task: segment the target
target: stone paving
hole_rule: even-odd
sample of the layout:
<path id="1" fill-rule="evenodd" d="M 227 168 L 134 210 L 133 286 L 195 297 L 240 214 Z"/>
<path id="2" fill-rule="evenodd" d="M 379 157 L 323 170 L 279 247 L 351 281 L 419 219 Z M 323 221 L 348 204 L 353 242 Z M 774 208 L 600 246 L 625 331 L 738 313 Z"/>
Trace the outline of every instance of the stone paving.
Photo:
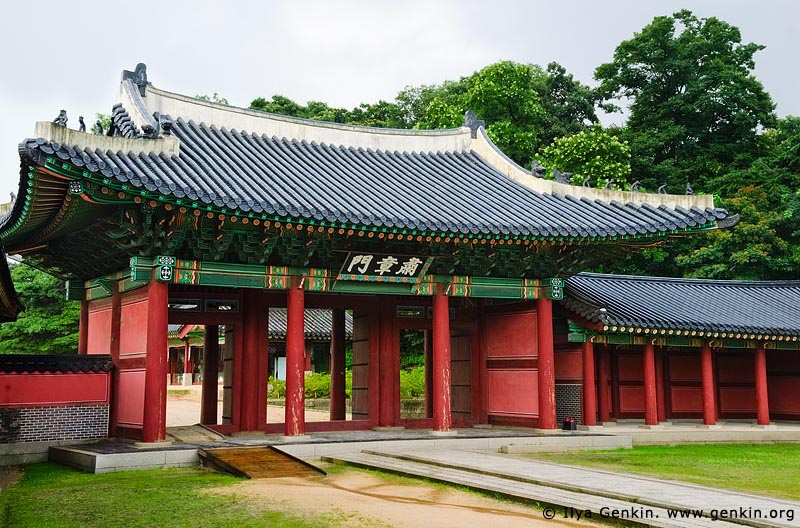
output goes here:
<path id="1" fill-rule="evenodd" d="M 168 429 L 178 442 L 169 447 L 139 449 L 128 443 L 111 441 L 51 450 L 51 458 L 56 450 L 66 459 L 61 462 L 84 470 L 97 472 L 197 464 L 196 453 L 198 447 L 273 445 L 295 456 L 309 460 L 323 458 L 461 485 L 555 506 L 550 512 L 556 520 L 560 518 L 618 518 L 644 526 L 671 527 L 706 526 L 720 528 L 745 525 L 760 527 L 800 527 L 800 502 L 791 501 L 708 488 L 695 485 L 517 458 L 497 452 L 520 453 L 545 450 L 629 448 L 632 444 L 676 444 L 690 442 L 800 442 L 800 424 L 783 424 L 763 430 L 746 423 L 727 423 L 716 429 L 707 429 L 692 423 L 677 423 L 656 428 L 644 428 L 633 422 L 574 432 L 479 427 L 456 430 L 452 436 L 437 436 L 429 430 L 391 428 L 379 430 L 315 433 L 289 438 L 278 435 L 250 434 L 218 438 L 205 434 L 189 439 L 199 426 Z"/>
<path id="2" fill-rule="evenodd" d="M 332 461 L 344 462 L 439 480 L 556 505 L 555 517 L 574 517 L 587 510 L 594 513 L 593 518 L 627 518 L 634 522 L 654 526 L 723 526 L 746 525 L 761 527 L 800 527 L 800 502 L 765 497 L 652 478 L 628 475 L 474 451 L 450 450 L 408 451 L 394 450 L 326 457 Z M 702 512 L 703 517 L 695 516 L 695 512 Z"/>

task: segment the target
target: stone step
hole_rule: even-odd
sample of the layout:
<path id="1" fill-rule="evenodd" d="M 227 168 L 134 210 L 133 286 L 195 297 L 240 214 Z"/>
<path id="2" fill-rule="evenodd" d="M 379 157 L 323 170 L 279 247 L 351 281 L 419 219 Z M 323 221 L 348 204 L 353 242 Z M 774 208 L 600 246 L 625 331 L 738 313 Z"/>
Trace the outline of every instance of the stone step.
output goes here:
<path id="1" fill-rule="evenodd" d="M 760 528 L 775 527 L 798 527 L 800 523 L 795 514 L 800 511 L 800 502 L 714 488 L 695 484 L 554 463 L 529 459 L 523 459 L 487 453 L 432 450 L 413 453 L 381 453 L 385 456 L 397 457 L 419 463 L 438 465 L 584 493 L 633 502 L 644 505 L 671 509 L 722 510 L 740 513 L 744 509 L 744 516 L 731 522 Z M 772 518 L 772 512 L 792 511 L 791 517 L 786 514 Z"/>
<path id="2" fill-rule="evenodd" d="M 327 462 L 349 464 L 357 467 L 380 470 L 407 476 L 424 478 L 439 482 L 453 484 L 484 492 L 497 493 L 510 498 L 532 501 L 537 504 L 555 507 L 552 511 L 556 519 L 570 518 L 575 519 L 579 513 L 585 518 L 614 521 L 624 516 L 624 521 L 642 526 L 690 528 L 688 527 L 731 528 L 742 526 L 721 520 L 713 521 L 707 518 L 670 519 L 666 508 L 645 506 L 632 502 L 562 489 L 445 466 L 428 464 L 400 458 L 387 453 L 354 453 L 322 457 Z"/>

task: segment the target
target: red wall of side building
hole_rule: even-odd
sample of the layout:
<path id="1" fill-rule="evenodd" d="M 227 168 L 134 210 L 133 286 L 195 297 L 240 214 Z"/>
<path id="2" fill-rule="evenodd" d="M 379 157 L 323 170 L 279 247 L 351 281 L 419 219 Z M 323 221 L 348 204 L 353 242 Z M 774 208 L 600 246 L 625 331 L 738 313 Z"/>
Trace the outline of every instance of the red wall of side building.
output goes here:
<path id="1" fill-rule="evenodd" d="M 797 351 L 768 350 L 766 359 L 768 379 L 768 395 L 771 419 L 784 419 L 795 420 L 800 419 L 800 364 Z"/>
<path id="2" fill-rule="evenodd" d="M 535 310 L 529 310 L 514 313 L 496 314 L 488 314 L 485 319 L 485 334 L 488 404 L 489 423 L 532 425 L 539 415 L 538 390 L 538 364 L 537 315 Z"/>
<path id="3" fill-rule="evenodd" d="M 716 355 L 717 377 L 719 401 L 720 418 L 754 418 L 756 413 L 754 363 L 754 355 L 752 350 L 738 351 L 719 351 Z"/>
<path id="4" fill-rule="evenodd" d="M 644 418 L 644 383 L 643 356 L 641 351 L 629 351 L 619 350 L 615 356 L 615 361 L 612 361 L 612 371 L 616 369 L 616 377 L 614 377 L 614 384 L 617 395 L 618 417 L 623 418 Z"/>
<path id="5" fill-rule="evenodd" d="M 554 356 L 555 358 L 555 380 L 556 384 L 579 383 L 583 380 L 583 357 L 581 348 L 564 348 L 555 350 Z"/>
<path id="6" fill-rule="evenodd" d="M 69 405 L 73 404 L 90 405 L 108 405 L 110 397 L 110 376 L 106 372 L 95 373 L 0 373 L 0 408 L 36 407 Z"/>
<path id="7" fill-rule="evenodd" d="M 143 425 L 148 304 L 147 297 L 147 286 L 108 298 L 89 302 L 87 354 L 111 354 L 116 368 L 112 387 L 111 434 L 122 437 L 139 439 Z"/>
<path id="8" fill-rule="evenodd" d="M 700 351 L 691 349 L 677 351 L 671 350 L 666 355 L 666 384 L 669 388 L 667 392 L 667 415 L 671 418 L 701 418 L 703 410 Z"/>
<path id="9" fill-rule="evenodd" d="M 754 350 L 749 349 L 714 350 L 714 368 L 719 417 L 725 419 L 756 419 Z M 699 349 L 680 348 L 663 351 L 666 418 L 697 419 L 702 418 L 703 412 L 700 354 Z M 771 419 L 800 420 L 800 365 L 795 351 L 767 350 L 768 395 Z M 644 414 L 643 364 L 641 350 L 615 350 L 613 354 L 612 367 L 612 384 L 614 395 L 614 415 L 620 418 L 642 418 Z M 557 378 L 568 379 L 574 374 L 576 359 L 562 353 L 557 355 Z"/>

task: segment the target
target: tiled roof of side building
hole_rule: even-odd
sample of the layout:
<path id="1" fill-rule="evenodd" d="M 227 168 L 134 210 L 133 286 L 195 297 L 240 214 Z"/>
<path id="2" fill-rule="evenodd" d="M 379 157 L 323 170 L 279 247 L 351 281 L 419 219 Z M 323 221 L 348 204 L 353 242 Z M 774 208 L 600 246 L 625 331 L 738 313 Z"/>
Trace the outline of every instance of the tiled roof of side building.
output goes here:
<path id="1" fill-rule="evenodd" d="M 130 79 L 122 82 L 120 104 L 113 112 L 127 138 L 108 138 L 66 131 L 56 139 L 45 137 L 25 141 L 20 152 L 35 160 L 50 155 L 125 186 L 146 190 L 174 200 L 225 209 L 232 214 L 256 214 L 286 221 L 358 226 L 367 229 L 398 228 L 423 233 L 449 233 L 467 236 L 496 236 L 517 235 L 527 238 L 580 238 L 587 239 L 634 238 L 721 227 L 732 219 L 725 210 L 715 208 L 711 196 L 679 196 L 587 189 L 535 178 L 509 160 L 494 147 L 483 129 L 466 128 L 441 131 L 387 130 L 294 119 L 204 102 L 147 86 L 144 98 Z M 156 123 L 154 113 L 172 124 L 171 135 L 157 140 L 135 137 Z"/>
<path id="2" fill-rule="evenodd" d="M 9 373 L 31 373 L 35 372 L 42 373 L 54 373 L 58 372 L 67 373 L 90 372 L 94 373 L 110 371 L 113 367 L 112 357 L 108 355 L 75 355 L 71 356 L 61 355 L 20 355 L 16 354 L 6 355 L 0 354 L 0 372 Z"/>
<path id="3" fill-rule="evenodd" d="M 769 336 L 800 336 L 800 281 L 733 281 L 647 277 L 582 273 L 567 279 L 563 306 L 569 311 L 608 330 L 615 328 L 645 328 L 697 332 L 699 336 L 720 333 Z"/>
<path id="4" fill-rule="evenodd" d="M 306 308 L 304 314 L 304 320 L 305 326 L 304 331 L 306 339 L 330 340 L 332 320 L 332 313 L 331 309 Z M 287 308 L 273 307 L 269 309 L 269 338 L 276 340 L 285 340 L 287 328 Z M 351 314 L 345 311 L 345 338 L 351 338 L 353 331 L 353 323 Z"/>

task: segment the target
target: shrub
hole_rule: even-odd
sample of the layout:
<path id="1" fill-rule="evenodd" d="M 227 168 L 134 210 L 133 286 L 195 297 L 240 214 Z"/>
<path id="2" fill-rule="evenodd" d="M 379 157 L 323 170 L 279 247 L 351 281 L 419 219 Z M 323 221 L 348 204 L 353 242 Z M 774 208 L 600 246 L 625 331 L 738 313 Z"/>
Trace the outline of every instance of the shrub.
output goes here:
<path id="1" fill-rule="evenodd" d="M 401 399 L 416 398 L 425 396 L 425 370 L 424 366 L 417 366 L 410 369 L 400 371 L 400 395 Z"/>
<path id="2" fill-rule="evenodd" d="M 306 398 L 330 398 L 330 388 L 331 378 L 330 374 L 324 373 L 314 373 L 305 377 L 305 389 L 304 393 Z"/>
<path id="3" fill-rule="evenodd" d="M 276 379 L 270 375 L 268 382 L 268 398 L 273 399 L 278 399 L 285 398 L 285 394 L 286 390 L 285 385 L 285 381 Z"/>

